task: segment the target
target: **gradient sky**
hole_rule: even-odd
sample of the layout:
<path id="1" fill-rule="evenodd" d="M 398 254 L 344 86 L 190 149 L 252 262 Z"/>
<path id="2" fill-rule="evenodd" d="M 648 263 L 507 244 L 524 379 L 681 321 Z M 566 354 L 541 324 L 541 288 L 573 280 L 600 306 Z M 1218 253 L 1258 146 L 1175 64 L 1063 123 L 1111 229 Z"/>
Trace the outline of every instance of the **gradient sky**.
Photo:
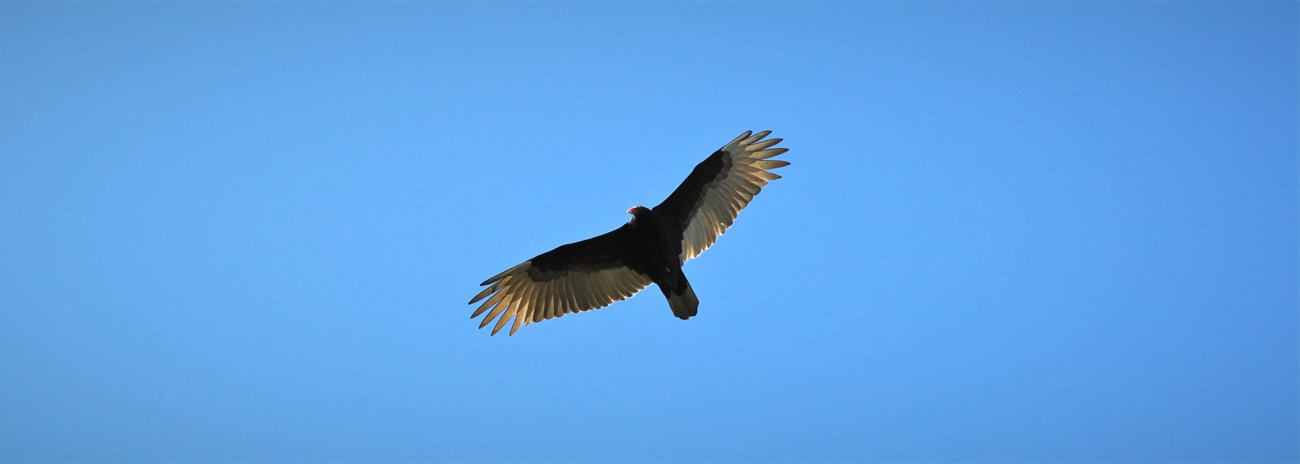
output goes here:
<path id="1" fill-rule="evenodd" d="M 5 2 L 0 13 L 0 461 L 812 461 L 1295 462 L 1298 451 L 1297 7 L 1295 2 L 823 2 L 817 3 Z M 616 228 L 633 204 L 656 205 L 710 152 L 750 128 L 785 138 L 790 162 L 711 250 L 685 267 L 701 301 L 699 317 L 682 323 L 655 289 L 612 307 L 528 326 L 512 338 L 477 330 L 466 303 L 483 279 L 539 253 Z"/>

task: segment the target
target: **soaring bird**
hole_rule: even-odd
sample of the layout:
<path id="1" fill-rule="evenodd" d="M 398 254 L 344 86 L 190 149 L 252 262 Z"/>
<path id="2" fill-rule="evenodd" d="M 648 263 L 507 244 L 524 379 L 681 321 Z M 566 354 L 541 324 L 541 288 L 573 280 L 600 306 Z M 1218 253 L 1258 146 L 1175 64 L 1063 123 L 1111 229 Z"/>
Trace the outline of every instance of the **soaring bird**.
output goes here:
<path id="1" fill-rule="evenodd" d="M 512 318 L 511 335 L 524 325 L 573 313 L 601 308 L 632 296 L 654 282 L 666 297 L 674 316 L 684 320 L 696 315 L 699 302 L 682 269 L 683 264 L 709 248 L 733 223 L 738 214 L 769 181 L 781 178 L 768 170 L 790 165 L 787 161 L 771 158 L 786 152 L 787 148 L 773 148 L 782 138 L 765 139 L 771 131 L 763 131 L 756 134 L 746 131 L 701 162 L 663 202 L 653 208 L 634 206 L 627 211 L 633 218 L 609 233 L 558 247 L 499 273 L 480 284 L 487 287 L 470 300 L 469 305 L 486 299 L 470 316 L 475 318 L 485 313 L 480 329 L 497 320 L 491 333 L 495 336 Z"/>

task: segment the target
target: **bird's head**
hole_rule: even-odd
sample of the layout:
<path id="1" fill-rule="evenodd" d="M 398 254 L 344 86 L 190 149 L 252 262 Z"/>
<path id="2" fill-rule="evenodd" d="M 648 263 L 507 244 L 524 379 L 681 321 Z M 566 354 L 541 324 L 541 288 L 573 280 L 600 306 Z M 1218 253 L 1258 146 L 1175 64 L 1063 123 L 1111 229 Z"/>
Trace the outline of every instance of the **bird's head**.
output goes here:
<path id="1" fill-rule="evenodd" d="M 628 209 L 627 213 L 633 215 L 633 220 L 642 217 L 649 214 L 650 210 L 643 206 L 637 205 L 639 206 L 634 206 Z"/>

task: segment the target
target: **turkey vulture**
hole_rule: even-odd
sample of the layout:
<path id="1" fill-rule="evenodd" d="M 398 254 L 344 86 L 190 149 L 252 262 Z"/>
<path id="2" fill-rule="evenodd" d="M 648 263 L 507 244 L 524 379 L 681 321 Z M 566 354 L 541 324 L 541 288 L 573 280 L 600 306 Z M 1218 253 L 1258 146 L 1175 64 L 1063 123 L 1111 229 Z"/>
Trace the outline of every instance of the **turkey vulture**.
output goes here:
<path id="1" fill-rule="evenodd" d="M 746 131 L 697 165 L 684 182 L 656 207 L 635 206 L 626 211 L 634 217 L 617 229 L 596 237 L 562 246 L 537 256 L 484 281 L 481 285 L 488 286 L 471 300 L 470 305 L 487 298 L 470 317 L 488 313 L 480 324 L 480 329 L 497 319 L 492 335 L 501 330 L 510 319 L 514 320 L 509 333 L 513 335 L 521 326 L 572 313 L 600 308 L 632 296 L 652 283 L 657 284 L 677 318 L 687 319 L 697 314 L 698 300 L 682 269 L 683 263 L 701 254 L 731 225 L 738 214 L 768 182 L 781 177 L 766 170 L 787 166 L 788 162 L 770 158 L 786 152 L 787 148 L 771 148 L 783 139 L 777 138 L 763 140 L 771 131 L 753 133 Z"/>

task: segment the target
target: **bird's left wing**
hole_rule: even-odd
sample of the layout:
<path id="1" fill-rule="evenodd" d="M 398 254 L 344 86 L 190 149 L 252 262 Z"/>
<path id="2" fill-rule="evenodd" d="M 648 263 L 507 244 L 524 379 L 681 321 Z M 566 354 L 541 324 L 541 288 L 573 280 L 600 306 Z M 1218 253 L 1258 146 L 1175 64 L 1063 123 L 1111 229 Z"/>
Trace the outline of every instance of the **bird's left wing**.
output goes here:
<path id="1" fill-rule="evenodd" d="M 733 223 L 738 214 L 769 181 L 781 178 L 767 170 L 788 166 L 789 162 L 770 158 L 786 152 L 787 148 L 771 148 L 783 139 L 777 138 L 763 140 L 771 131 L 763 131 L 753 135 L 747 131 L 721 148 L 695 167 L 693 171 L 670 196 L 652 210 L 669 224 L 670 230 L 681 243 L 679 259 L 682 263 L 697 256 L 712 245 Z"/>
<path id="2" fill-rule="evenodd" d="M 474 318 L 487 312 L 479 328 L 485 327 L 494 319 L 498 320 L 492 331 L 493 336 L 511 319 L 515 319 L 509 332 L 511 336 L 523 325 L 569 314 L 603 307 L 631 296 L 650 285 L 650 278 L 624 265 L 621 257 L 627 251 L 627 225 L 611 232 L 586 240 L 565 245 L 532 258 L 485 281 L 480 285 L 489 286 L 471 300 L 470 304 L 486 299 L 470 317 Z"/>

